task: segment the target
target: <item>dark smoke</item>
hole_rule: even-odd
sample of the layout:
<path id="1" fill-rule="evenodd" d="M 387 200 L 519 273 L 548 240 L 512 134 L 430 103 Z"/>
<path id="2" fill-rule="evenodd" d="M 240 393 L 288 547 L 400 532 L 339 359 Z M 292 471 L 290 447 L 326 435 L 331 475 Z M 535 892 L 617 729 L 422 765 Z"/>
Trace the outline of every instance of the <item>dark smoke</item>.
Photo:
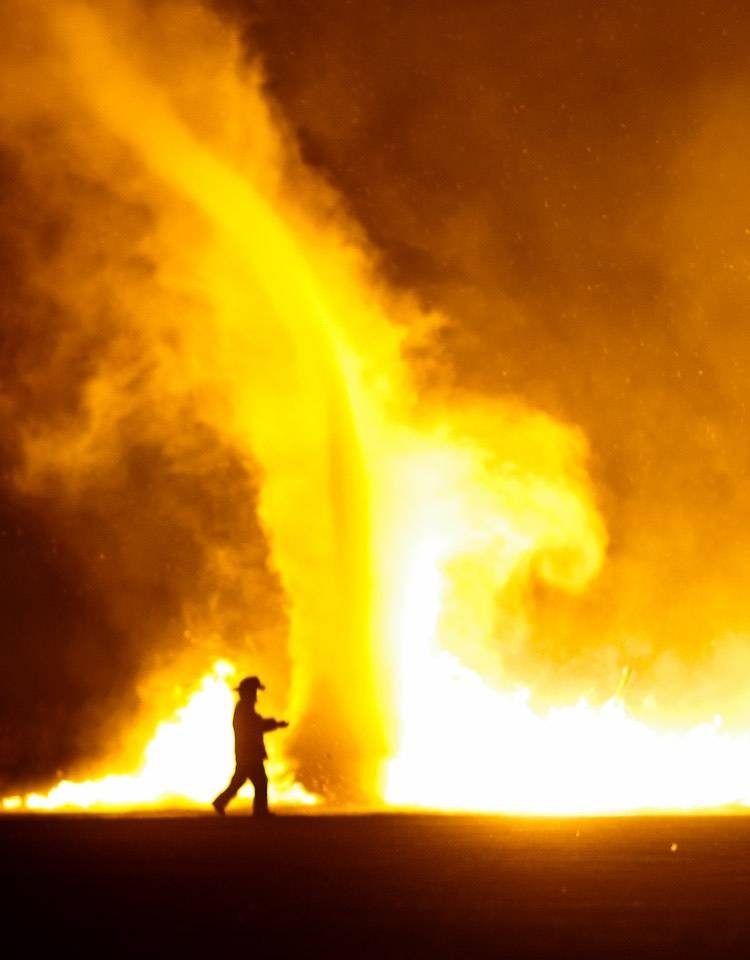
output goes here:
<path id="1" fill-rule="evenodd" d="M 67 425 L 87 422 L 86 389 L 102 358 L 127 351 L 129 376 L 149 376 L 131 361 L 138 351 L 118 303 L 101 303 L 95 329 L 81 331 L 79 319 L 35 279 L 43 263 L 53 272 L 68 245 L 87 245 L 93 277 L 102 264 L 122 271 L 122 286 L 147 283 L 153 266 L 146 262 L 116 263 L 121 240 L 108 237 L 106 218 L 131 223 L 134 244 L 149 227 L 148 209 L 133 209 L 129 218 L 111 206 L 121 202 L 96 182 L 77 180 L 64 168 L 49 174 L 67 180 L 62 184 L 26 177 L 11 153 L 4 153 L 0 239 L 3 272 L 0 419 L 0 541 L 2 660 L 0 675 L 0 791 L 5 793 L 85 772 L 87 763 L 114 750 L 135 719 L 154 705 L 139 702 L 138 682 L 161 667 L 181 663 L 192 644 L 201 647 L 200 671 L 209 665 L 211 655 L 276 664 L 279 685 L 286 677 L 285 649 L 277 640 L 285 625 L 284 602 L 275 576 L 268 570 L 266 546 L 256 520 L 256 480 L 250 469 L 204 425 L 186 401 L 179 411 L 140 395 L 105 432 L 115 437 L 116 450 L 67 485 L 56 469 L 30 487 L 24 481 L 23 437 L 56 436 L 75 469 L 76 453 L 64 449 Z M 91 236 L 82 235 L 80 213 L 75 222 L 66 215 L 65 198 L 73 195 L 84 208 L 87 194 L 96 194 L 94 208 L 105 220 L 86 224 Z"/>

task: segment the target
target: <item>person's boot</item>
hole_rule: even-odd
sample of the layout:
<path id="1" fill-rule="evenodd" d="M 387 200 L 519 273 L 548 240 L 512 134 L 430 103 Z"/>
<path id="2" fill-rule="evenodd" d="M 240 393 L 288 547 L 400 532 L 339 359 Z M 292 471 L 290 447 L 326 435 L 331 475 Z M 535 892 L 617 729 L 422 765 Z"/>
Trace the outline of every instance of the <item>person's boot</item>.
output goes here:
<path id="1" fill-rule="evenodd" d="M 219 816 L 225 816 L 225 806 L 218 797 L 212 801 L 212 805 Z"/>

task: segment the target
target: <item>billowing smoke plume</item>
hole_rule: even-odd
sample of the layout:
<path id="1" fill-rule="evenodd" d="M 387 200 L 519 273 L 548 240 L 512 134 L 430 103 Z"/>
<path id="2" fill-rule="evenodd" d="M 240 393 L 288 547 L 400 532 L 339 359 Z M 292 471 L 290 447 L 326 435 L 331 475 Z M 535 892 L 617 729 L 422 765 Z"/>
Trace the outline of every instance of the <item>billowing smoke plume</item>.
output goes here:
<path id="1" fill-rule="evenodd" d="M 39 757 L 33 731 L 57 729 L 50 754 L 65 761 L 83 747 L 99 749 L 124 720 L 110 715 L 133 695 L 135 681 L 166 668 L 170 686 L 203 670 L 219 652 L 260 673 L 297 720 L 295 762 L 308 787 L 371 796 L 386 749 L 388 688 L 376 682 L 369 495 L 360 434 L 375 396 L 407 398 L 399 370 L 402 332 L 386 318 L 374 283 L 365 284 L 361 253 L 341 227 L 333 195 L 306 174 L 270 116 L 257 76 L 232 32 L 203 9 L 182 4 L 149 5 L 65 3 L 51 10 L 20 5 L 6 43 L 3 139 L 13 176 L 7 197 L 17 208 L 14 250 L 18 297 L 8 295 L 9 333 L 20 332 L 8 351 L 9 491 L 43 528 L 32 558 L 53 581 L 63 576 L 74 583 L 67 622 L 54 589 L 30 583 L 19 601 L 39 640 L 30 661 L 52 660 L 30 680 L 31 747 L 18 736 L 18 709 L 6 718 L 8 750 Z M 404 302 L 402 323 L 413 333 L 429 322 Z M 23 666 L 24 637 L 9 623 L 20 650 L 13 667 Z M 58 700 L 64 721 L 53 729 L 47 718 Z M 288 200 L 292 186 L 314 215 Z"/>
<path id="2" fill-rule="evenodd" d="M 750 31 L 748 8 L 738 2 L 659 4 L 557 2 L 434 4 L 425 0 L 352 6 L 341 0 L 311 4 L 254 3 L 251 34 L 261 38 L 273 90 L 300 134 L 308 159 L 328 170 L 379 247 L 389 275 L 452 318 L 440 336 L 443 360 L 463 388 L 494 396 L 512 394 L 585 430 L 594 453 L 592 468 L 610 536 L 607 566 L 583 599 L 535 590 L 531 630 L 513 642 L 498 634 L 506 672 L 531 685 L 546 702 L 613 692 L 623 666 L 633 670 L 626 691 L 630 705 L 647 715 L 696 720 L 717 710 L 744 727 L 750 719 L 746 680 L 750 613 L 745 586 L 746 532 L 750 503 L 747 480 L 748 232 L 746 170 L 750 151 L 745 114 L 750 72 L 744 50 Z"/>
<path id="3" fill-rule="evenodd" d="M 202 413 L 201 357 L 180 354 L 181 330 L 198 321 L 203 307 L 170 280 L 168 264 L 157 262 L 163 231 L 183 228 L 186 253 L 199 241 L 190 239 L 190 214 L 178 225 L 178 207 L 123 142 L 86 108 L 85 79 L 74 75 L 76 25 L 73 6 L 45 12 L 20 3 L 12 11 L 4 42 L 2 150 L 3 171 L 2 430 L 3 641 L 2 766 L 9 785 L 76 771 L 76 761 L 121 750 L 120 736 L 152 703 L 152 685 L 138 704 L 139 684 L 168 666 L 171 680 L 158 686 L 160 709 L 168 708 L 182 678 L 189 681 L 211 655 L 233 656 L 248 666 L 260 663 L 276 690 L 288 682 L 285 602 L 257 518 L 257 473 L 252 458 L 239 454 Z M 131 27 L 159 45 L 159 24 L 168 34 L 155 64 L 170 72 L 183 60 L 192 26 L 177 19 L 174 28 L 133 8 L 127 11 Z M 175 77 L 175 89 L 186 86 L 211 59 L 191 40 L 191 59 Z M 124 9 L 112 10 L 113 24 L 123 23 Z"/>

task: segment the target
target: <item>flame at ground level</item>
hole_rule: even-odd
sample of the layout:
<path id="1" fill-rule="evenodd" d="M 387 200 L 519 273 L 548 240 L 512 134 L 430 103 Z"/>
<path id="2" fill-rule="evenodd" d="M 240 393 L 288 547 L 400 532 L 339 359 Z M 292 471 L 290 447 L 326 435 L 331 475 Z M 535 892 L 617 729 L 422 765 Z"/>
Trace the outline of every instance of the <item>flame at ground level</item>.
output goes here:
<path id="1" fill-rule="evenodd" d="M 493 690 L 478 676 L 446 653 L 425 662 L 419 707 L 406 722 L 408 735 L 399 756 L 389 764 L 385 799 L 392 805 L 450 810 L 542 814 L 554 815 L 714 809 L 731 804 L 750 807 L 750 732 L 735 735 L 721 731 L 721 717 L 684 731 L 658 731 L 629 715 L 622 701 L 614 698 L 596 709 L 583 700 L 574 706 L 552 709 L 541 715 L 529 706 L 529 690 L 503 694 Z"/>
<path id="2" fill-rule="evenodd" d="M 491 689 L 482 678 L 445 652 L 424 660 L 417 708 L 405 720 L 406 733 L 399 755 L 386 765 L 384 799 L 387 806 L 451 811 L 563 815 L 661 811 L 715 810 L 727 805 L 750 806 L 750 733 L 722 733 L 720 717 L 685 731 L 657 731 L 629 715 L 623 702 L 616 697 L 596 709 L 583 700 L 574 706 L 536 713 L 529 704 L 530 692 L 525 689 L 504 693 Z M 174 717 L 160 724 L 147 746 L 140 769 L 130 774 L 115 774 L 80 782 L 63 780 L 48 792 L 6 797 L 1 803 L 4 812 L 97 811 L 206 807 L 228 778 L 233 765 L 231 722 L 234 699 L 227 680 L 235 671 L 226 661 L 218 661 Z M 270 799 L 279 806 L 316 807 L 321 800 L 297 783 L 284 764 L 270 761 Z M 239 797 L 252 797 L 252 788 L 246 784 Z"/>
<path id="3" fill-rule="evenodd" d="M 130 774 L 115 774 L 80 782 L 63 780 L 46 794 L 38 793 L 5 798 L 1 805 L 6 812 L 23 811 L 86 810 L 94 811 L 161 808 L 184 808 L 208 805 L 229 779 L 234 765 L 232 730 L 233 695 L 227 680 L 235 671 L 233 665 L 219 660 L 202 679 L 188 701 L 172 718 L 161 723 L 146 748 L 140 769 Z M 268 761 L 270 801 L 281 805 L 314 805 L 318 799 L 296 783 L 283 764 Z M 240 792 L 239 797 L 252 796 L 252 788 L 246 784 Z"/>

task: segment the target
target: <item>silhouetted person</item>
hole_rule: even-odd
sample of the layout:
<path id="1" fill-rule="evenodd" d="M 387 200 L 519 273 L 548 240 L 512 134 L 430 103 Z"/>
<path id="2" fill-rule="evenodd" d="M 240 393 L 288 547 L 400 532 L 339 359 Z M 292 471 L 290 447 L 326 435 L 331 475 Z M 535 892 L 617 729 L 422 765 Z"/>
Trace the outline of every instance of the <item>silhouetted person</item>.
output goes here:
<path id="1" fill-rule="evenodd" d="M 235 709 L 233 719 L 235 742 L 236 768 L 228 787 L 212 803 L 218 815 L 224 815 L 226 807 L 248 778 L 252 783 L 255 791 L 253 813 L 255 817 L 269 816 L 267 796 L 268 781 L 263 761 L 267 758 L 264 742 L 264 733 L 287 727 L 288 722 L 262 717 L 256 711 L 257 691 L 265 689 L 257 676 L 244 677 L 236 689 L 240 697 Z"/>

